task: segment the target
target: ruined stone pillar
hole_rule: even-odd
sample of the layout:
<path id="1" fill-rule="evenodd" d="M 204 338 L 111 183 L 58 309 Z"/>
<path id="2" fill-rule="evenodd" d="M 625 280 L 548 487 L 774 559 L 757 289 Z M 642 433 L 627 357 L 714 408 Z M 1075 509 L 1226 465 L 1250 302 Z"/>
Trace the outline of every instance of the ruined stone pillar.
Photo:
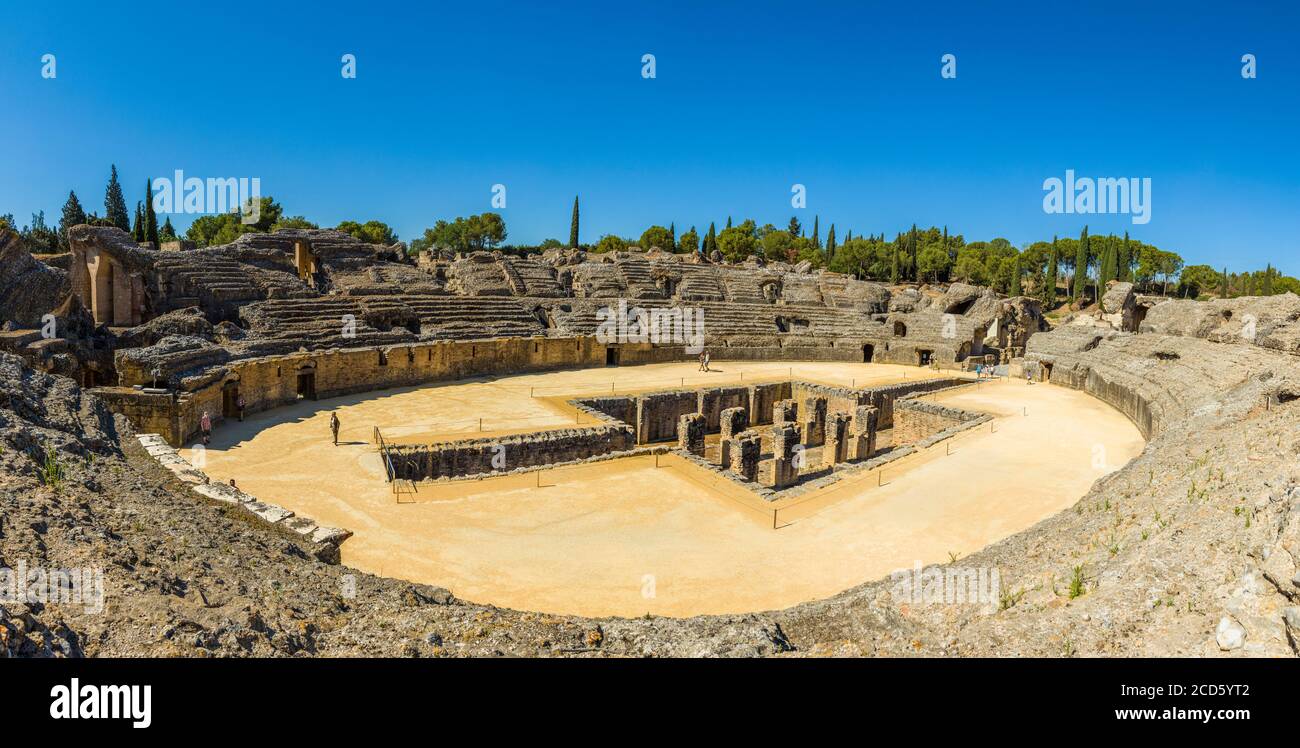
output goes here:
<path id="1" fill-rule="evenodd" d="M 732 463 L 731 469 L 746 480 L 751 482 L 756 481 L 761 452 L 761 436 L 753 430 L 740 433 L 734 440 L 736 456 Z"/>
<path id="2" fill-rule="evenodd" d="M 777 401 L 773 405 L 773 415 L 772 422 L 774 426 L 795 421 L 797 410 L 796 403 L 792 400 L 786 399 Z"/>
<path id="3" fill-rule="evenodd" d="M 806 446 L 819 446 L 824 442 L 827 406 L 826 398 L 818 396 L 805 397 L 801 413 L 803 434 Z"/>
<path id="4" fill-rule="evenodd" d="M 779 489 L 792 484 L 797 480 L 799 469 L 796 463 L 801 457 L 802 451 L 798 430 L 793 424 L 787 423 L 773 425 L 773 487 Z"/>
<path id="5" fill-rule="evenodd" d="M 854 449 L 850 451 L 855 453 L 856 459 L 863 460 L 870 458 L 876 450 L 876 444 L 879 414 L 879 409 L 871 406 L 859 406 L 856 410 L 852 425 Z"/>
<path id="6" fill-rule="evenodd" d="M 825 428 L 823 452 L 823 463 L 828 467 L 847 461 L 851 453 L 850 444 L 850 418 L 849 414 L 837 411 L 829 414 L 826 421 Z"/>
<path id="7" fill-rule="evenodd" d="M 731 466 L 735 449 L 734 439 L 746 428 L 747 417 L 745 408 L 734 407 L 723 410 L 720 415 L 720 463 L 723 469 L 727 469 Z"/>
<path id="8" fill-rule="evenodd" d="M 691 413 L 680 416 L 678 423 L 678 438 L 679 448 L 697 456 L 703 456 L 705 449 L 705 418 L 703 414 L 697 413 Z"/>

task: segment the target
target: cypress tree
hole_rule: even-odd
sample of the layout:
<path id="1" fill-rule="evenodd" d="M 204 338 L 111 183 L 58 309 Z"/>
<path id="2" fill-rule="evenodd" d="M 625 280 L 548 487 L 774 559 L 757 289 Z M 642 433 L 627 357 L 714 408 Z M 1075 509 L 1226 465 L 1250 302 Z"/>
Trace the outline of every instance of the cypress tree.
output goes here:
<path id="1" fill-rule="evenodd" d="M 1132 266 L 1132 250 L 1128 232 L 1126 231 L 1124 237 L 1122 248 L 1119 259 L 1118 266 L 1119 279 L 1127 282 L 1132 280 L 1131 276 Z"/>
<path id="2" fill-rule="evenodd" d="M 913 280 L 920 282 L 918 260 L 918 238 L 916 225 L 914 222 L 908 240 L 908 246 L 909 264 Z"/>
<path id="3" fill-rule="evenodd" d="M 732 220 L 731 216 L 728 216 L 727 218 L 726 227 L 724 227 L 728 229 L 732 228 Z"/>
<path id="4" fill-rule="evenodd" d="M 61 248 L 66 250 L 68 246 L 68 230 L 73 226 L 87 223 L 87 216 L 74 191 L 70 191 L 69 196 L 63 207 L 59 230 L 59 240 Z"/>
<path id="5" fill-rule="evenodd" d="M 670 235 L 669 245 L 668 251 L 673 252 L 677 252 L 677 243 L 675 231 L 675 222 L 672 222 L 669 229 Z"/>
<path id="6" fill-rule="evenodd" d="M 153 206 L 152 193 L 152 185 L 151 180 L 147 180 L 146 198 L 144 208 L 144 240 L 153 243 L 156 249 L 159 245 L 159 235 L 156 211 Z"/>
<path id="7" fill-rule="evenodd" d="M 852 233 L 851 229 L 846 232 L 846 244 L 852 241 Z"/>
<path id="8" fill-rule="evenodd" d="M 1089 258 L 1090 243 L 1086 225 L 1081 234 L 1076 255 L 1076 261 L 1073 285 L 1073 301 L 1079 302 L 1084 293 L 1084 287 L 1086 283 Z"/>
<path id="9" fill-rule="evenodd" d="M 1225 265 L 1222 273 L 1220 293 L 1220 298 L 1227 299 L 1230 292 L 1229 275 Z"/>
<path id="10" fill-rule="evenodd" d="M 134 219 L 134 224 L 131 230 L 133 239 L 137 242 L 144 242 L 144 223 L 142 206 L 140 202 L 137 202 Z"/>
<path id="11" fill-rule="evenodd" d="M 121 187 L 118 181 L 118 175 L 114 164 L 112 165 L 110 179 L 106 188 L 105 201 L 106 218 L 111 224 L 125 231 L 131 231 L 130 219 Z"/>
<path id="12" fill-rule="evenodd" d="M 717 249 L 716 238 L 715 224 L 711 221 L 709 229 L 704 242 L 703 253 L 707 256 L 711 258 L 713 252 Z"/>
<path id="13" fill-rule="evenodd" d="M 570 247 L 575 248 L 579 246 L 579 197 L 575 195 L 572 211 L 569 244 Z"/>
<path id="14" fill-rule="evenodd" d="M 835 227 L 833 223 L 829 228 L 826 249 L 826 257 L 828 262 L 833 258 L 836 248 L 836 242 Z"/>
<path id="15" fill-rule="evenodd" d="M 1267 296 L 1273 295 L 1273 272 L 1271 268 L 1271 263 L 1269 263 L 1266 268 L 1265 275 L 1263 281 L 1263 286 L 1262 295 Z"/>
<path id="16" fill-rule="evenodd" d="M 813 230 L 811 238 L 813 247 L 817 249 L 821 249 L 821 244 L 819 236 L 819 216 L 815 216 Z"/>
<path id="17" fill-rule="evenodd" d="M 1009 296 L 1022 296 L 1021 273 L 1021 266 L 1020 259 L 1018 256 L 1014 261 Z"/>
<path id="18" fill-rule="evenodd" d="M 1055 307 L 1057 299 L 1057 274 L 1060 261 L 1056 235 L 1054 236 L 1048 264 L 1046 271 L 1044 294 L 1044 302 L 1050 310 Z"/>

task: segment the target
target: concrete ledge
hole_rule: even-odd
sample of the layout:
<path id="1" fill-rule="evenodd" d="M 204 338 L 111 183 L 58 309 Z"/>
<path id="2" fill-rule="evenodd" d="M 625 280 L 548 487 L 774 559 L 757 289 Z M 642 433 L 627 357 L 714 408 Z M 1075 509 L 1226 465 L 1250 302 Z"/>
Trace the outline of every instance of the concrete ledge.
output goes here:
<path id="1" fill-rule="evenodd" d="M 181 480 L 191 485 L 191 490 L 201 497 L 236 508 L 269 525 L 281 527 L 314 544 L 328 546 L 333 550 L 316 554 L 321 560 L 338 564 L 337 546 L 353 535 L 349 530 L 319 525 L 310 518 L 297 516 L 290 510 L 260 501 L 255 497 L 227 484 L 211 482 L 206 474 L 189 463 L 158 434 L 139 434 L 137 440 L 147 453 Z"/>

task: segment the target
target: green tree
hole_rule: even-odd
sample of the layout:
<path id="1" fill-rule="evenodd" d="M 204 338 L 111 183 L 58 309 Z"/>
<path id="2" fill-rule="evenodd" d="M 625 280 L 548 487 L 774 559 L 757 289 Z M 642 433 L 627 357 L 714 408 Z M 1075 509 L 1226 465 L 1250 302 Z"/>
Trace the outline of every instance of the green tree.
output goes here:
<path id="1" fill-rule="evenodd" d="M 1076 252 L 1072 298 L 1077 304 L 1083 297 L 1087 279 L 1087 274 L 1089 263 L 1090 242 L 1086 225 L 1082 232 Z"/>
<path id="2" fill-rule="evenodd" d="M 1049 309 L 1054 309 L 1057 301 L 1057 276 L 1060 259 L 1057 236 L 1053 236 L 1050 253 L 1045 273 L 1043 304 Z"/>
<path id="3" fill-rule="evenodd" d="M 346 233 L 366 243 L 388 246 L 398 242 L 398 236 L 390 226 L 383 222 L 376 220 L 370 220 L 363 224 L 355 221 L 343 221 L 336 226 L 336 230 Z"/>
<path id="4" fill-rule="evenodd" d="M 821 249 L 821 242 L 819 236 L 819 216 L 815 216 L 814 221 L 814 225 L 811 237 L 813 247 L 817 249 Z"/>
<path id="5" fill-rule="evenodd" d="M 63 207 L 62 214 L 58 230 L 60 247 L 65 250 L 68 248 L 68 230 L 73 226 L 87 223 L 87 217 L 74 191 L 70 191 L 68 198 Z"/>
<path id="6" fill-rule="evenodd" d="M 717 237 L 714 223 L 711 222 L 707 233 L 704 240 L 704 245 L 703 252 L 707 257 L 712 258 L 713 251 L 717 251 Z M 728 222 L 731 222 L 729 217 Z"/>
<path id="7" fill-rule="evenodd" d="M 115 165 L 112 164 L 110 178 L 106 188 L 105 199 L 105 218 L 113 225 L 125 231 L 131 231 L 130 218 L 121 187 L 118 180 L 118 176 Z"/>
<path id="8" fill-rule="evenodd" d="M 579 247 L 579 197 L 575 195 L 572 211 L 569 242 L 571 248 L 575 248 Z"/>
<path id="9" fill-rule="evenodd" d="M 157 215 L 153 204 L 152 181 L 147 179 L 146 192 L 146 197 L 144 203 L 144 240 L 152 242 L 155 248 L 159 247 L 160 243 Z"/>
<path id="10" fill-rule="evenodd" d="M 802 235 L 803 228 L 797 216 L 792 216 L 787 228 L 787 232 L 793 237 L 798 237 Z"/>
<path id="11" fill-rule="evenodd" d="M 144 241 L 144 222 L 141 202 L 137 202 L 134 215 L 134 220 L 131 229 L 132 239 L 138 243 Z"/>
<path id="12" fill-rule="evenodd" d="M 646 229 L 641 236 L 639 242 L 639 246 L 643 249 L 648 250 L 653 247 L 657 247 L 665 251 L 672 251 L 673 247 L 670 233 L 668 229 L 658 225 L 654 225 Z"/>
<path id="13" fill-rule="evenodd" d="M 693 254 L 700 252 L 699 241 L 699 237 L 693 225 L 688 231 L 681 235 L 679 242 L 679 248 L 682 253 Z"/>
<path id="14" fill-rule="evenodd" d="M 601 238 L 592 251 L 598 253 L 606 253 L 626 250 L 628 246 L 628 242 L 622 238 L 612 234 L 607 234 Z"/>
<path id="15" fill-rule="evenodd" d="M 168 215 L 165 221 L 159 232 L 160 248 L 162 243 L 177 241 L 178 237 Z"/>
<path id="16" fill-rule="evenodd" d="M 836 249 L 836 242 L 835 227 L 833 223 L 832 223 L 828 231 L 826 247 L 826 256 L 828 263 L 834 256 Z"/>
<path id="17" fill-rule="evenodd" d="M 726 228 L 716 237 L 716 247 L 722 254 L 725 260 L 732 262 L 739 262 L 752 255 L 757 253 L 759 247 L 755 222 L 747 219 L 739 225 Z"/>

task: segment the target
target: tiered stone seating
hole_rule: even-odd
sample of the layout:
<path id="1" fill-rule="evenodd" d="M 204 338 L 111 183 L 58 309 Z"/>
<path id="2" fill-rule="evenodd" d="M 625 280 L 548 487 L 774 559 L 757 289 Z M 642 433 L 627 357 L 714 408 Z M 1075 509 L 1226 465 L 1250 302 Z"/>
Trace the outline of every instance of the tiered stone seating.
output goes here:
<path id="1" fill-rule="evenodd" d="M 726 297 L 730 302 L 762 304 L 769 303 L 763 292 L 758 275 L 752 272 L 740 271 L 731 269 L 719 270 L 726 292 Z"/>
<path id="2" fill-rule="evenodd" d="M 722 301 L 727 299 L 726 292 L 714 268 L 707 266 L 701 266 L 681 264 L 681 279 L 678 289 L 678 297 L 685 301 Z"/>
<path id="3" fill-rule="evenodd" d="M 628 259 L 617 262 L 616 266 L 622 277 L 626 291 L 625 296 L 631 299 L 662 299 L 664 295 L 662 291 L 655 282 L 650 262 L 640 259 Z"/>
<path id="4" fill-rule="evenodd" d="M 448 271 L 448 289 L 457 294 L 468 296 L 514 296 L 515 292 L 507 277 L 502 265 L 492 254 L 485 252 L 475 252 L 452 261 Z"/>
<path id="5" fill-rule="evenodd" d="M 423 337 L 438 339 L 462 339 L 496 337 L 524 337 L 545 334 L 542 324 L 519 300 L 490 297 L 407 297 L 402 300 L 420 316 Z"/>
<path id="6" fill-rule="evenodd" d="M 506 277 L 516 296 L 537 297 L 563 297 L 567 295 L 557 279 L 555 268 L 549 264 L 532 259 L 518 258 L 506 256 L 502 258 L 502 265 Z"/>

